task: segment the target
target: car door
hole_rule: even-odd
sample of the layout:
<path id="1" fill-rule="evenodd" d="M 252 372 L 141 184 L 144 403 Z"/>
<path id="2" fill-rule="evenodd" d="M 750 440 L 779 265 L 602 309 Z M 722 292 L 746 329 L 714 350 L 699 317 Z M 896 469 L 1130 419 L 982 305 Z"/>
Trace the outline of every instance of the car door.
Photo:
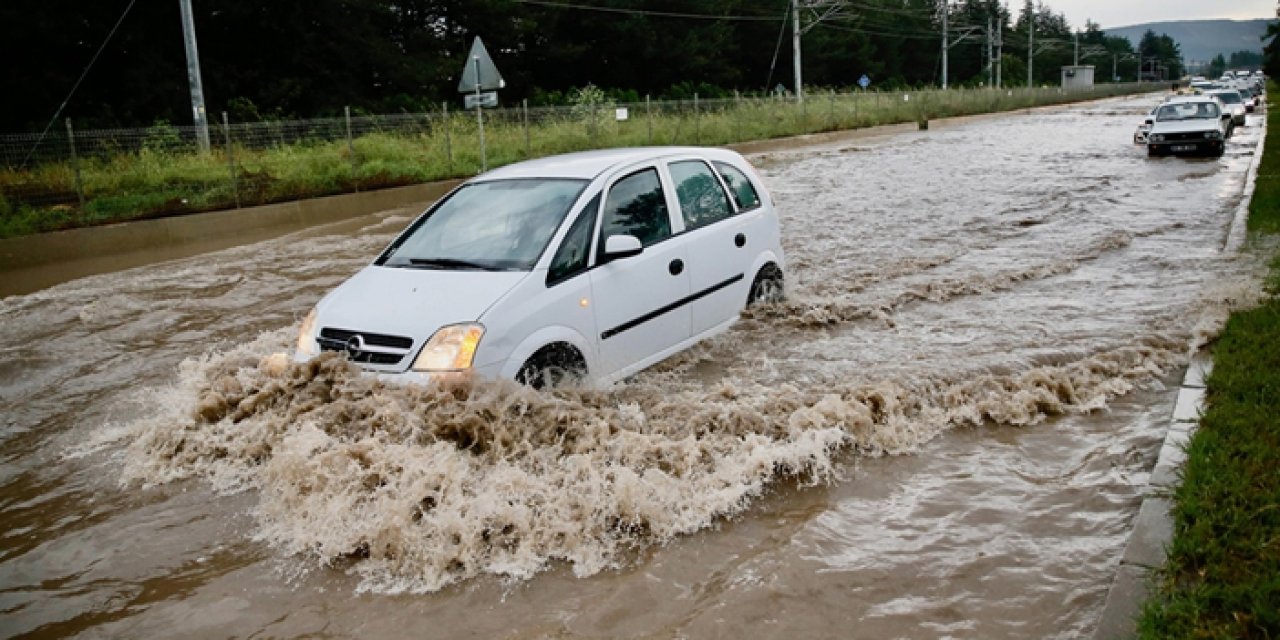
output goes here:
<path id="1" fill-rule="evenodd" d="M 655 362 L 662 353 L 690 338 L 689 277 L 686 267 L 687 257 L 682 244 L 673 238 L 672 207 L 663 178 L 656 166 L 647 166 L 617 178 L 608 188 L 600 218 L 596 268 L 590 270 L 602 369 L 605 375 L 634 370 Z M 609 261 L 603 253 L 609 235 L 631 235 L 639 239 L 644 248 L 639 254 Z"/>
<path id="2" fill-rule="evenodd" d="M 685 230 L 683 243 L 687 246 L 691 304 L 691 335 L 698 335 L 736 317 L 745 304 L 753 274 L 746 273 L 751 264 L 753 252 L 759 250 L 763 236 L 752 232 L 757 217 L 747 212 L 739 213 L 712 165 L 702 158 L 685 158 L 668 162 L 667 166 Z M 737 174 L 731 179 L 746 180 L 742 172 L 727 166 Z M 757 196 L 752 204 L 759 211 L 759 200 Z"/>

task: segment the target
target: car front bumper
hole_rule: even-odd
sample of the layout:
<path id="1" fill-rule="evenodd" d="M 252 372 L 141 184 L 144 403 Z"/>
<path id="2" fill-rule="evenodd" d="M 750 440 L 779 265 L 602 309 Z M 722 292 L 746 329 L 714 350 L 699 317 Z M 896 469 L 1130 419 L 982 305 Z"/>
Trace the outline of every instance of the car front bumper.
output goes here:
<path id="1" fill-rule="evenodd" d="M 1197 141 L 1179 141 L 1159 143 L 1152 143 L 1148 140 L 1148 147 L 1152 155 L 1172 155 L 1221 154 L 1224 149 L 1224 142 L 1220 140 L 1201 140 Z"/>

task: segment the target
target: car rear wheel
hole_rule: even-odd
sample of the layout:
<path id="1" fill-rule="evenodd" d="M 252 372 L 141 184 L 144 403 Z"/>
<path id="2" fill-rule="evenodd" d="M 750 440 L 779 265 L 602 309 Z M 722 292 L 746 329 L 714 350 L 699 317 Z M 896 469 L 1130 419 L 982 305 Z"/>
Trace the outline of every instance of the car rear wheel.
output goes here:
<path id="1" fill-rule="evenodd" d="M 579 351 L 568 343 L 554 343 L 543 347 L 533 354 L 518 371 L 515 378 L 517 382 L 539 390 L 568 386 L 579 382 L 586 378 L 588 372 L 585 360 Z"/>

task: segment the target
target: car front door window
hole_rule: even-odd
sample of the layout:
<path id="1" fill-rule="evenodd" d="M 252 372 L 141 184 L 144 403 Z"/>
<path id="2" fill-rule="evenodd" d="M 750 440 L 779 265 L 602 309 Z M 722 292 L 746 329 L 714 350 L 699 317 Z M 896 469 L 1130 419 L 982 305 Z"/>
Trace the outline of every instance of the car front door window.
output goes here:
<path id="1" fill-rule="evenodd" d="M 637 237 L 646 248 L 671 236 L 670 220 L 664 192 L 656 169 L 649 168 L 627 176 L 614 184 L 606 200 L 601 228 L 599 247 L 602 252 L 608 237 L 616 235 L 629 235 Z"/>

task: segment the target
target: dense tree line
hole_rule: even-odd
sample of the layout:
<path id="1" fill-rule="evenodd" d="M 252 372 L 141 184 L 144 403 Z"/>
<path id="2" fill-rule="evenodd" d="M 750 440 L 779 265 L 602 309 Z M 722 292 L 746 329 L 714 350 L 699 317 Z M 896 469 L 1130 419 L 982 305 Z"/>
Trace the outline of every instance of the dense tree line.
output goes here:
<path id="1" fill-rule="evenodd" d="M 206 102 L 211 115 L 227 110 L 237 122 L 264 117 L 313 117 L 340 113 L 345 105 L 366 112 L 419 111 L 458 101 L 457 80 L 473 36 L 482 36 L 507 82 L 502 102 L 556 103 L 572 89 L 592 83 L 621 100 L 767 92 L 779 83 L 792 91 L 790 0 L 271 0 L 193 0 Z M 6 0 L 0 4 L 0 48 L 7 99 L 0 102 L 0 131 L 38 130 L 47 123 L 118 20 L 120 25 L 62 113 L 83 126 L 139 126 L 161 120 L 189 124 L 191 111 L 178 0 Z M 838 11 L 806 10 L 803 14 L 803 75 L 806 86 L 852 88 L 865 73 L 877 88 L 939 84 L 941 77 L 941 0 L 861 0 L 846 2 Z M 985 44 L 999 32 L 1003 84 L 1026 85 L 1029 25 L 1034 24 L 1034 83 L 1057 84 L 1060 66 L 1073 62 L 1077 35 L 1063 15 L 1027 0 L 1015 16 L 998 0 L 951 0 L 949 6 L 949 85 L 990 83 L 996 68 Z M 1126 81 L 1138 75 L 1139 58 L 1125 39 L 1108 37 L 1090 23 L 1080 37 L 1084 64 L 1099 65 L 1098 81 L 1110 80 L 1112 67 Z M 1142 52 L 1141 56 L 1177 54 L 1173 51 Z"/>
<path id="2" fill-rule="evenodd" d="M 1264 65 L 1265 59 L 1263 53 L 1243 50 L 1231 53 L 1229 58 L 1221 54 L 1216 55 L 1203 70 L 1203 74 L 1212 78 L 1220 77 L 1225 72 L 1229 70 L 1252 70 L 1260 68 Z"/>

